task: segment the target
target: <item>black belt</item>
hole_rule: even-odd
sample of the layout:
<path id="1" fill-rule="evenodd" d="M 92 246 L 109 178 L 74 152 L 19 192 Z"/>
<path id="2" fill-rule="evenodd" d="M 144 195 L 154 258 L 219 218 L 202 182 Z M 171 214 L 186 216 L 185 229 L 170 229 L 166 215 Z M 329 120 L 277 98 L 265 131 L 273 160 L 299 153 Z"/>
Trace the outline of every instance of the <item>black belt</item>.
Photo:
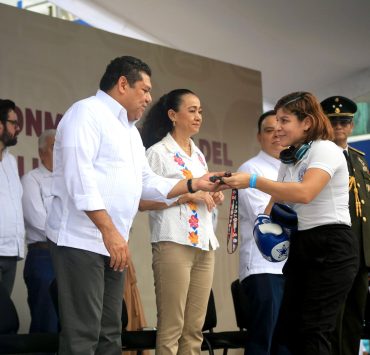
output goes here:
<path id="1" fill-rule="evenodd" d="M 48 242 L 36 242 L 34 243 L 28 244 L 28 250 L 37 249 L 49 249 L 48 244 Z"/>

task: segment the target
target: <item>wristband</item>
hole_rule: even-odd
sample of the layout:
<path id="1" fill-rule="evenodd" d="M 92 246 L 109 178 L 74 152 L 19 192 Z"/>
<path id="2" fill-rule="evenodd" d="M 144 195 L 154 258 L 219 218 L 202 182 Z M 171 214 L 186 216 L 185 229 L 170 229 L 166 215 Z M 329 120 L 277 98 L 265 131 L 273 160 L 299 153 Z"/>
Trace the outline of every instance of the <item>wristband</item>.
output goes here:
<path id="1" fill-rule="evenodd" d="M 193 190 L 192 185 L 192 179 L 188 179 L 187 182 L 187 186 L 189 194 L 190 193 L 194 193 L 197 192 Z"/>
<path id="2" fill-rule="evenodd" d="M 256 188 L 257 179 L 258 175 L 254 173 L 250 175 L 249 186 L 251 188 Z"/>

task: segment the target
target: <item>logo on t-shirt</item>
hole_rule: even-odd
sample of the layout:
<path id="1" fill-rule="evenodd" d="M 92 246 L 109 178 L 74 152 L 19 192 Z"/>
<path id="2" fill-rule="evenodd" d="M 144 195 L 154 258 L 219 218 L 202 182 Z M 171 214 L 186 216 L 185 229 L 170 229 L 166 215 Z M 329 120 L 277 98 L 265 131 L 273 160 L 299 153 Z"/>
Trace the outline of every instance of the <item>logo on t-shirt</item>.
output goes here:
<path id="1" fill-rule="evenodd" d="M 303 177 L 307 169 L 307 164 L 302 164 L 302 165 L 299 170 L 298 173 L 298 181 L 301 182 L 303 181 Z"/>

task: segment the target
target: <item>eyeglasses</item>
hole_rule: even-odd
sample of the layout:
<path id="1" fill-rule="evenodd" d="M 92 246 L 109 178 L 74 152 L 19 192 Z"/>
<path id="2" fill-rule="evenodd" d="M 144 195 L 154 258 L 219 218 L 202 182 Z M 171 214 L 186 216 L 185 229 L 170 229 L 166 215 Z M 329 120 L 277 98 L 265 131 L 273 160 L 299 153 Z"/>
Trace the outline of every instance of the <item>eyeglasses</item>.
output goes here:
<path id="1" fill-rule="evenodd" d="M 20 127 L 20 124 L 18 120 L 7 120 L 5 121 L 10 123 L 15 127 Z"/>
<path id="2" fill-rule="evenodd" d="M 334 127 L 339 124 L 340 125 L 343 127 L 347 126 L 347 125 L 351 124 L 352 120 L 353 119 L 330 119 L 331 125 Z"/>

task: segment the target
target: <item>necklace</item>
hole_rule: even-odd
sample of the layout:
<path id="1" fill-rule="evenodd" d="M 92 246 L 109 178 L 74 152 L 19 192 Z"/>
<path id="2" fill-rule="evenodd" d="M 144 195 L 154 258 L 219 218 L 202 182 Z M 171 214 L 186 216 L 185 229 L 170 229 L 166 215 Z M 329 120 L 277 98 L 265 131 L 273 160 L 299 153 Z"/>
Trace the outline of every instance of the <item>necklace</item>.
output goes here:
<path id="1" fill-rule="evenodd" d="M 189 155 L 191 155 L 191 146 L 190 142 L 189 142 L 187 147 L 183 146 L 180 147 L 185 151 L 183 152 L 187 153 Z"/>

